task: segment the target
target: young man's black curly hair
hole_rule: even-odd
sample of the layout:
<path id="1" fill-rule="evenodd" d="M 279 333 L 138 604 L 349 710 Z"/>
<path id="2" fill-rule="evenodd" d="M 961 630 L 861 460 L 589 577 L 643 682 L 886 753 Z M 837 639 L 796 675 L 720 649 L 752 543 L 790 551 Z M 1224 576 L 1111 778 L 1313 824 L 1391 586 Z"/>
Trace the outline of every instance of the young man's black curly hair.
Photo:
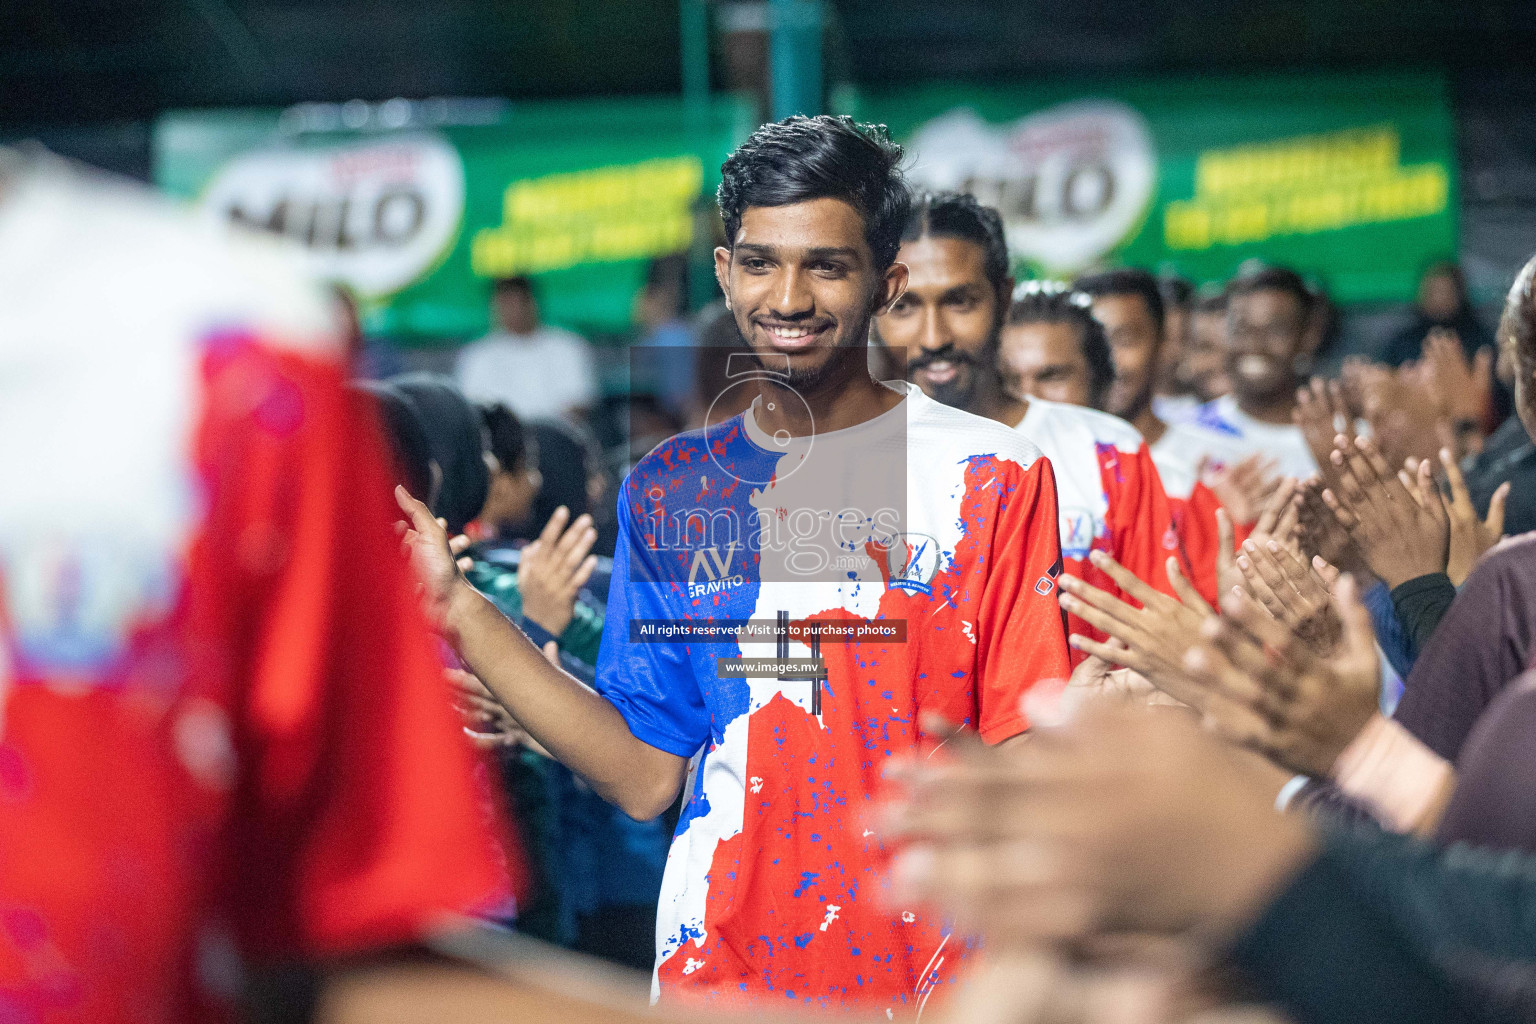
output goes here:
<path id="1" fill-rule="evenodd" d="M 860 124 L 845 116 L 820 115 L 815 117 L 797 116 L 760 126 L 724 163 L 716 200 L 725 226 L 728 246 L 734 244 L 744 211 L 751 207 L 775 207 L 824 198 L 840 199 L 856 208 L 864 218 L 866 239 L 881 273 L 894 262 L 911 205 L 911 194 L 900 167 L 902 149 L 890 140 L 885 126 Z"/>

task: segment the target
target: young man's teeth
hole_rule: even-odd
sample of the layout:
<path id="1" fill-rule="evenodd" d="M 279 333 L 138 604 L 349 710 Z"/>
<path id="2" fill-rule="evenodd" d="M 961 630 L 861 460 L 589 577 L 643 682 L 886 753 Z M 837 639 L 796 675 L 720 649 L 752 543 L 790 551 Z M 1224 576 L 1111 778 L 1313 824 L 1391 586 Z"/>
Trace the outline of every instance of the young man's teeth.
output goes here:
<path id="1" fill-rule="evenodd" d="M 775 336 L 788 340 L 796 339 L 805 337 L 815 332 L 802 328 L 787 328 L 775 327 L 770 329 Z"/>

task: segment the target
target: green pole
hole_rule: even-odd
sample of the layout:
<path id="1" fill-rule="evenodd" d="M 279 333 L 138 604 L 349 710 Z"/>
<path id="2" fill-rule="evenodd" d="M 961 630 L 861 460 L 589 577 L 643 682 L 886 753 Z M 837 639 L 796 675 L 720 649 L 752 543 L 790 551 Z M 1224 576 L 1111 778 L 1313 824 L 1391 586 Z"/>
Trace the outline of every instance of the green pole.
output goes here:
<path id="1" fill-rule="evenodd" d="M 796 114 L 814 115 L 821 112 L 822 94 L 822 39 L 823 17 L 822 0 L 770 0 L 770 56 L 772 117 L 780 119 Z"/>
<path id="2" fill-rule="evenodd" d="M 686 107 L 691 116 L 700 117 L 707 111 L 709 103 L 709 38 L 707 0 L 680 0 L 681 54 L 682 89 Z"/>

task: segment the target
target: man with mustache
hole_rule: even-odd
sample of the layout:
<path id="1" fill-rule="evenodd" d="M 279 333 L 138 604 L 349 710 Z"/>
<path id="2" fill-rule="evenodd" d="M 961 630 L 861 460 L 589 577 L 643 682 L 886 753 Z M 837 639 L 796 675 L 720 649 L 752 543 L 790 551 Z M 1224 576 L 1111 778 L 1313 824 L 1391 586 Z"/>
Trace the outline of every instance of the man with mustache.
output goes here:
<path id="1" fill-rule="evenodd" d="M 1070 381 L 1088 378 L 1067 366 L 1083 359 L 1081 335 L 1091 333 L 1100 353 L 1098 383 L 1109 377 L 1103 333 L 1087 311 L 1087 298 L 1033 283 L 1009 311 L 1013 284 L 1000 215 L 968 195 L 941 193 L 921 197 L 908 221 L 898 259 L 908 267 L 908 290 L 875 323 L 880 342 L 909 352 L 908 378 L 936 400 L 984 415 L 1016 428 L 1045 453 L 1056 473 L 1062 550 L 1066 572 L 1113 591 L 1115 582 L 1088 561 L 1090 550 L 1105 550 L 1156 588 L 1171 593 L 1165 563 L 1178 549 L 1169 508 L 1146 445 L 1134 426 L 1074 399 Z M 1042 358 L 1031 378 L 1035 391 L 1053 382 L 1070 405 L 1023 393 L 1017 374 L 1001 375 L 998 360 L 1005 318 L 1010 332 L 1060 333 L 1063 366 L 1058 374 Z M 1098 638 L 1097 630 L 1073 617 L 1069 630 Z"/>
<path id="2" fill-rule="evenodd" d="M 917 723 L 925 711 L 970 724 L 987 743 L 1008 742 L 1029 728 L 1020 700 L 1037 680 L 1065 677 L 1071 669 L 1054 585 L 1061 565 L 1051 464 L 1018 432 L 931 400 L 915 387 L 877 382 L 869 372 L 870 321 L 900 299 L 909 274 L 896 257 L 912 200 L 899 170 L 900 151 L 879 129 L 832 117 L 795 117 L 761 127 L 724 163 L 718 197 L 728 243 L 715 251 L 716 276 L 748 352 L 736 353 L 721 405 L 739 388 L 753 397 L 746 411 L 665 441 L 637 464 L 620 490 L 618 542 L 594 693 L 556 669 L 458 576 L 443 532 L 419 502 L 401 497 L 418 534 L 411 541 L 443 629 L 468 664 L 532 738 L 636 819 L 658 816 L 690 785 L 667 865 L 658 915 L 656 993 L 722 1002 L 764 1000 L 911 1014 L 967 960 L 967 943 L 922 908 L 885 905 L 884 849 L 866 819 L 889 759 L 936 745 Z"/>

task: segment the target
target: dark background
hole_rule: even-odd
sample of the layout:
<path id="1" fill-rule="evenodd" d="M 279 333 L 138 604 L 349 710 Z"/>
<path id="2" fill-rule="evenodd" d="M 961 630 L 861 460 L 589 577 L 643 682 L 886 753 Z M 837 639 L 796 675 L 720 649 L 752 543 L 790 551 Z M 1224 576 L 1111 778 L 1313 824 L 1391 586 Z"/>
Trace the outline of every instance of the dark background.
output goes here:
<path id="1" fill-rule="evenodd" d="M 36 137 L 53 149 L 137 177 L 148 177 L 150 124 L 157 113 L 172 108 L 438 96 L 501 96 L 509 99 L 676 92 L 680 87 L 680 18 L 675 0 L 36 0 L 0 0 L 0 138 Z M 1292 70 L 1441 69 L 1450 76 L 1457 113 L 1462 185 L 1462 254 L 1475 294 L 1493 302 L 1536 242 L 1536 1 L 1523 0 L 1176 0 L 1172 2 L 1052 0 L 831 0 L 826 62 L 829 84 L 879 85 L 935 79 L 1020 80 L 1065 74 L 1077 76 Z M 726 62 L 716 53 L 714 85 L 723 87 Z"/>

